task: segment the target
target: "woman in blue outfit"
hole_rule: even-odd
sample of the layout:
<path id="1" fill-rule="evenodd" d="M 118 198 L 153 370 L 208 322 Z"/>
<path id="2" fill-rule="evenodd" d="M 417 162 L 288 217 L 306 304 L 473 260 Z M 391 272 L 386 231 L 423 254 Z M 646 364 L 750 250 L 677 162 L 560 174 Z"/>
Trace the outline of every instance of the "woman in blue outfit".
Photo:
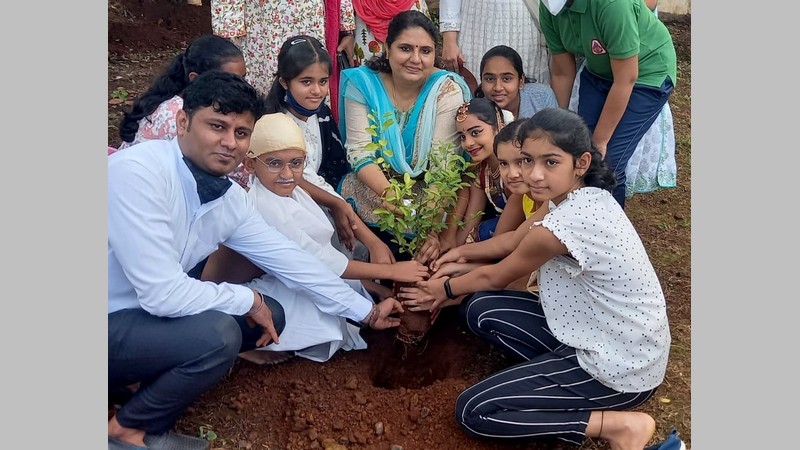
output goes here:
<path id="1" fill-rule="evenodd" d="M 458 106 L 470 98 L 469 88 L 458 74 L 436 68 L 441 46 L 439 33 L 430 19 L 418 11 L 410 10 L 397 14 L 389 24 L 386 42 L 386 52 L 358 67 L 342 71 L 340 85 L 340 128 L 349 162 L 353 170 L 344 177 L 338 190 L 353 206 L 356 212 L 367 225 L 388 244 L 391 238 L 378 228 L 374 209 L 385 205 L 380 198 L 389 184 L 389 178 L 407 174 L 416 179 L 421 179 L 428 170 L 437 170 L 429 165 L 429 154 L 440 144 L 452 143 L 458 152 L 454 118 Z M 423 263 L 435 259 L 439 253 L 439 240 L 437 235 L 430 235 L 420 250 L 417 258 Z M 367 131 L 373 119 L 381 125 L 388 116 L 394 123 L 385 127 L 381 126 L 375 136 Z M 380 156 L 391 166 L 387 173 L 376 161 Z M 390 152 L 372 147 L 380 141 L 385 141 Z M 424 183 L 416 183 L 422 188 Z"/>

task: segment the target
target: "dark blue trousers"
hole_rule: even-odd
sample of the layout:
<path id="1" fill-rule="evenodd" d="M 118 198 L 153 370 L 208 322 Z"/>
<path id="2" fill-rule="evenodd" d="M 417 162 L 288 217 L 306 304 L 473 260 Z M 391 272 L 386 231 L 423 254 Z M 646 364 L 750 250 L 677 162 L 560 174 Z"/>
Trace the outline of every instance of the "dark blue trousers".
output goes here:
<path id="1" fill-rule="evenodd" d="M 522 362 L 494 374 L 468 388 L 457 397 L 455 419 L 465 433 L 473 437 L 509 440 L 560 439 L 579 445 L 583 442 L 591 410 L 625 410 L 637 407 L 649 399 L 655 390 L 637 393 L 622 393 L 608 387 L 596 380 L 579 365 L 575 349 L 559 342 L 549 329 L 538 296 L 528 291 L 478 292 L 461 304 L 461 314 L 470 330 L 500 349 L 512 358 Z"/>
<path id="2" fill-rule="evenodd" d="M 625 195 L 626 173 L 627 164 L 639 142 L 657 118 L 669 98 L 673 89 L 673 82 L 667 77 L 660 88 L 636 84 L 633 89 L 628 105 L 607 146 L 605 160 L 609 167 L 614 173 L 618 182 L 612 193 L 614 197 L 624 209 L 625 203 Z M 612 81 L 595 76 L 585 68 L 581 73 L 578 102 L 578 113 L 584 120 L 593 133 L 611 87 Z"/>
<path id="3" fill-rule="evenodd" d="M 217 311 L 208 311 L 195 315 L 173 318 L 157 317 L 141 309 L 127 309 L 108 314 L 108 369 L 110 390 L 140 382 L 140 389 L 115 413 L 120 425 L 156 434 L 171 430 L 186 408 L 201 395 L 210 389 L 226 374 L 240 352 L 252 350 L 262 334 L 261 327 L 249 327 L 244 316 L 233 316 Z M 284 310 L 277 301 L 264 295 L 265 304 L 270 308 L 276 329 L 280 335 L 285 326 Z"/>

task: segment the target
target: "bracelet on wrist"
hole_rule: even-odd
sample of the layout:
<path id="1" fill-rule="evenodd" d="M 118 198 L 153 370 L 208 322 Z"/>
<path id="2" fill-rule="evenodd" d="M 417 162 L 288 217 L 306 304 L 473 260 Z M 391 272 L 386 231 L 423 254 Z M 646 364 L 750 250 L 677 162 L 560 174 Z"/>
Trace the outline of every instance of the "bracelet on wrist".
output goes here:
<path id="1" fill-rule="evenodd" d="M 361 322 L 373 329 L 375 323 L 376 323 L 380 316 L 380 312 L 377 304 L 374 304 L 370 311 L 367 315 Z"/>
<path id="2" fill-rule="evenodd" d="M 451 288 L 450 283 L 451 278 L 449 277 L 445 280 L 444 285 L 444 287 L 446 296 L 450 299 L 455 299 L 456 297 L 453 293 Z"/>
<path id="3" fill-rule="evenodd" d="M 258 291 L 253 290 L 255 294 L 257 294 L 260 301 L 253 311 L 247 313 L 246 316 L 252 316 L 259 312 L 264 306 L 265 304 L 265 300 L 264 302 L 263 295 Z"/>
<path id="4" fill-rule="evenodd" d="M 350 36 L 354 36 L 355 34 L 355 30 L 341 30 L 339 34 L 341 36 L 339 37 Z"/>

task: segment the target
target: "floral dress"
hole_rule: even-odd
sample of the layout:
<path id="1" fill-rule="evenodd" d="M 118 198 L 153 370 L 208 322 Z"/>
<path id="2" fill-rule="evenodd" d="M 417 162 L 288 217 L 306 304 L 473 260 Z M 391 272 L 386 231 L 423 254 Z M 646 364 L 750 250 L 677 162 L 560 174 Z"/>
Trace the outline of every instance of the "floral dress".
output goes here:
<path id="1" fill-rule="evenodd" d="M 376 39 L 364 21 L 356 15 L 355 20 L 355 44 L 354 51 L 356 62 L 356 66 L 361 65 L 364 61 L 368 60 L 376 54 L 383 52 L 383 43 Z M 420 11 L 429 17 L 428 7 L 425 0 L 416 0 L 410 9 Z"/>
<path id="2" fill-rule="evenodd" d="M 247 69 L 247 79 L 260 93 L 267 95 L 277 71 L 277 56 L 283 43 L 289 37 L 300 34 L 305 34 L 315 37 L 325 44 L 325 2 L 321 0 L 283 0 L 277 1 L 257 0 L 211 0 L 212 30 L 214 34 L 231 39 L 243 52 Z M 340 30 L 352 30 L 356 27 L 351 0 L 341 0 L 340 9 Z"/>
<path id="3" fill-rule="evenodd" d="M 160 104 L 155 111 L 145 118 L 139 120 L 138 129 L 132 142 L 122 142 L 119 147 L 119 151 L 138 143 L 150 140 L 165 139 L 172 139 L 177 135 L 176 124 L 176 115 L 178 110 L 182 109 L 183 105 L 183 101 L 181 97 L 176 95 Z"/>

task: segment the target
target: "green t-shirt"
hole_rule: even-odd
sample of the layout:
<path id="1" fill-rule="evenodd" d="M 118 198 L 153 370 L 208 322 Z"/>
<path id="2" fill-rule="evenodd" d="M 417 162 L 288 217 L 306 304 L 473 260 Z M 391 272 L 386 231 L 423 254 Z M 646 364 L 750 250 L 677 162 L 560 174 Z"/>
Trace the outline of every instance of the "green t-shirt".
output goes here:
<path id="1" fill-rule="evenodd" d="M 625 59 L 638 54 L 639 73 L 637 83 L 655 87 L 660 87 L 668 75 L 673 85 L 677 84 L 676 53 L 669 30 L 641 0 L 574 0 L 573 4 L 554 17 L 540 2 L 540 24 L 551 54 L 568 53 L 586 58 L 586 67 L 592 74 L 613 81 L 610 59 Z"/>

